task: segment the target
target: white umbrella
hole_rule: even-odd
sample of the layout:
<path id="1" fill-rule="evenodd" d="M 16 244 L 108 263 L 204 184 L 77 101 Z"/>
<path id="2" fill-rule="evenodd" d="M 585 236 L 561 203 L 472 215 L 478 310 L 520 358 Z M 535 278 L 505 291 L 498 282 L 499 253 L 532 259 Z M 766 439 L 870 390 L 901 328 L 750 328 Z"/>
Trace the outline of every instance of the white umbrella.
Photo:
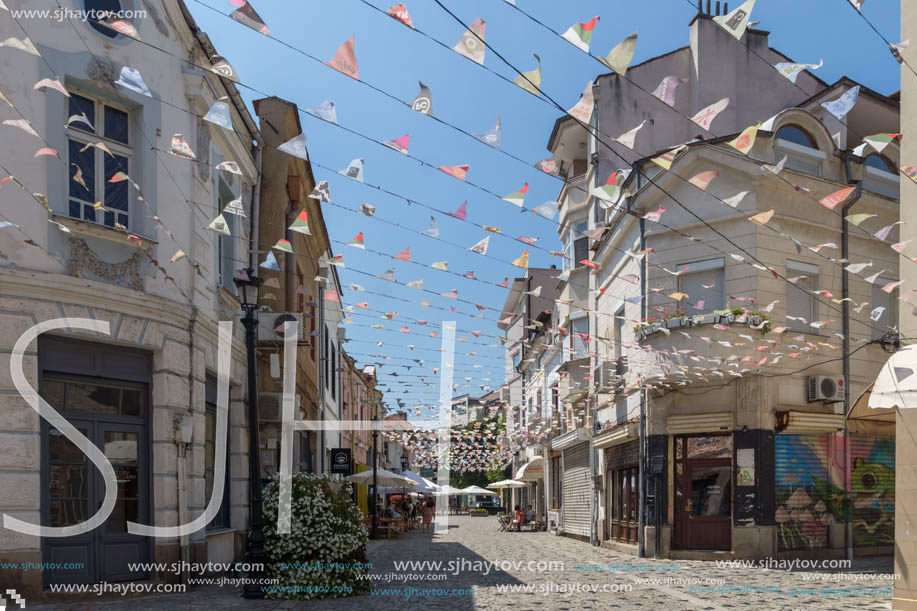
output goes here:
<path id="1" fill-rule="evenodd" d="M 466 488 L 461 490 L 461 493 L 467 495 L 482 495 L 495 496 L 494 492 L 477 486 L 470 486 Z"/>
<path id="2" fill-rule="evenodd" d="M 432 493 L 438 491 L 440 487 L 419 475 L 409 470 L 401 472 L 401 475 L 415 482 L 417 491 L 427 493 Z"/>
<path id="3" fill-rule="evenodd" d="M 384 469 L 375 469 L 376 477 L 376 484 L 379 486 L 394 486 L 414 489 L 417 483 L 408 478 Z M 348 476 L 344 478 L 355 483 L 365 485 L 373 485 L 374 474 L 374 470 L 368 470 Z"/>
<path id="4" fill-rule="evenodd" d="M 917 345 L 909 345 L 892 355 L 880 371 L 872 390 L 868 403 L 868 407 L 873 409 L 882 408 L 912 408 L 917 407 L 917 366 Z"/>
<path id="5" fill-rule="evenodd" d="M 523 488 L 527 486 L 526 483 L 514 480 L 504 480 L 497 482 L 493 483 L 487 486 L 487 488 L 492 489 L 519 488 Z"/>

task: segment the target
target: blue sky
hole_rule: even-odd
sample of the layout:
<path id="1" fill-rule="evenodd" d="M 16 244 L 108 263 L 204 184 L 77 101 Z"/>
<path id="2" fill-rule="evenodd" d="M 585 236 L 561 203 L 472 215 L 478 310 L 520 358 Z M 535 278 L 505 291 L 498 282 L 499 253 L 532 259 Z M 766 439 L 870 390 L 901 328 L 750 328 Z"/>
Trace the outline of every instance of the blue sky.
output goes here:
<path id="1" fill-rule="evenodd" d="M 494 347 L 498 312 L 486 310 L 481 320 L 474 306 L 369 277 L 394 267 L 399 283 L 424 278 L 424 287 L 438 294 L 457 288 L 459 298 L 500 310 L 507 290 L 429 268 L 431 262 L 448 260 L 450 272 L 473 272 L 490 284 L 522 274 L 508 263 L 529 249 L 531 267 L 561 263 L 546 250 L 560 250 L 556 224 L 519 209 L 489 194 L 318 119 L 303 116 L 302 121 L 312 159 L 316 164 L 339 171 L 357 157 L 365 158 L 364 181 L 449 213 L 468 200 L 468 221 L 501 228 L 505 238 L 355 182 L 320 167 L 313 167 L 318 180 L 329 180 L 335 206 L 322 206 L 336 254 L 343 254 L 348 269 L 340 269 L 345 305 L 367 300 L 374 312 L 357 311 L 346 348 L 361 364 L 382 363 L 381 378 L 392 386 L 386 396 L 391 407 L 399 397 L 409 406 L 435 402 L 438 396 L 439 340 L 427 336 L 445 320 L 457 320 L 461 342 L 456 342 L 456 394 L 480 394 L 482 385 L 497 388 L 505 378 L 502 348 Z M 270 39 L 203 6 L 228 14 L 234 8 L 219 0 L 187 0 L 194 17 L 247 84 L 296 103 L 302 110 L 330 99 L 336 104 L 339 123 L 375 140 L 388 140 L 411 133 L 410 154 L 434 165 L 471 165 L 467 180 L 503 196 L 530 182 L 525 204 L 530 208 L 556 197 L 561 183 L 530 166 L 548 155 L 546 145 L 558 110 L 357 0 L 311 1 L 251 0 L 275 37 L 327 62 L 343 42 L 353 35 L 361 79 L 409 103 L 418 92 L 418 80 L 431 87 L 435 116 L 472 134 L 488 131 L 499 115 L 503 129 L 502 149 L 527 161 L 520 163 Z M 770 44 L 795 61 L 826 64 L 815 73 L 829 84 L 844 74 L 885 95 L 899 90 L 899 67 L 883 43 L 844 0 L 758 0 L 751 18 L 770 33 Z M 575 103 L 587 82 L 603 71 L 596 62 L 500 0 L 443 1 L 466 24 L 481 16 L 486 22 L 486 41 L 523 71 L 535 67 L 534 52 L 542 58 L 543 90 L 567 109 Z M 688 26 L 697 8 L 686 0 L 653 0 L 625 5 L 594 1 L 559 3 L 542 0 L 517 0 L 517 6 L 558 31 L 600 15 L 591 43 L 593 54 L 602 55 L 633 31 L 640 31 L 634 64 L 688 44 Z M 452 47 L 464 29 L 432 1 L 405 0 L 416 28 Z M 895 1 L 867 1 L 863 12 L 892 43 L 900 38 L 900 3 Z M 511 79 L 516 75 L 488 49 L 484 66 Z M 466 250 L 486 235 L 492 235 L 487 258 Z M 440 241 L 416 234 L 428 228 L 432 214 L 440 228 Z M 394 261 L 377 253 L 394 255 L 410 245 L 413 263 Z M 365 235 L 366 252 L 344 246 L 361 230 Z M 364 201 L 376 207 L 377 220 L 353 213 Z M 538 236 L 537 249 L 514 240 L 518 236 Z M 376 311 L 399 312 L 395 321 L 380 320 Z M 358 283 L 377 295 L 346 290 L 349 283 Z M 395 1 L 366 0 L 385 11 Z M 394 332 L 371 329 L 370 324 L 383 324 Z M 430 321 L 429 328 L 411 323 L 413 319 Z M 411 334 L 396 333 L 403 324 L 410 326 Z M 417 374 L 436 385 L 424 387 Z M 462 331 L 483 331 L 479 339 Z M 242 88 L 247 101 L 257 96 Z M 422 369 L 410 359 L 424 359 Z M 428 298 L 429 309 L 416 304 Z M 368 354 L 392 356 L 389 361 Z M 453 304 L 460 313 L 447 312 Z"/>

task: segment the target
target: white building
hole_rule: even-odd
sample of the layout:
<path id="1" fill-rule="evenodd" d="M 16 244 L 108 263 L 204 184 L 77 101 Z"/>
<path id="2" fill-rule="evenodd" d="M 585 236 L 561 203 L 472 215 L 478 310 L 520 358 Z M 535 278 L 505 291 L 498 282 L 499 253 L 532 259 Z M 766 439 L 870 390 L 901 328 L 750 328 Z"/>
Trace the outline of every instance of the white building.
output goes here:
<path id="1" fill-rule="evenodd" d="M 242 557 L 248 524 L 248 448 L 245 353 L 241 325 L 235 323 L 231 354 L 227 476 L 222 508 L 210 526 L 181 539 L 141 537 L 127 533 L 127 522 L 167 527 L 189 522 L 203 512 L 214 484 L 218 322 L 236 319 L 241 309 L 233 284 L 233 270 L 247 266 L 253 228 L 252 195 L 258 191 L 260 153 L 251 144 L 260 137 L 233 84 L 208 69 L 216 52 L 179 0 L 143 4 L 147 17 L 132 21 L 145 45 L 92 22 L 21 19 L 21 25 L 40 56 L 6 46 L 0 54 L 0 84 L 13 107 L 0 103 L 0 119 L 27 120 L 38 135 L 3 125 L 0 161 L 19 181 L 3 184 L 3 220 L 12 224 L 0 230 L 0 485 L 0 512 L 26 522 L 56 527 L 79 524 L 95 514 L 106 492 L 102 477 L 82 452 L 27 405 L 10 378 L 10 354 L 21 335 L 34 325 L 67 317 L 108 324 L 93 331 L 56 326 L 25 346 L 25 381 L 111 461 L 120 483 L 116 505 L 104 526 L 74 537 L 40 538 L 0 528 L 0 562 L 79 563 L 80 570 L 0 571 L 0 581 L 37 604 L 48 584 L 180 579 L 178 575 L 130 570 L 128 562 L 229 562 Z M 223 203 L 239 198 L 246 216 L 225 215 L 231 236 L 207 229 Z M 220 98 L 226 98 L 235 133 L 201 119 Z M 0 22 L 0 39 L 24 38 L 16 22 L 7 14 Z M 194 162 L 168 153 L 179 133 L 197 158 Z M 43 79 L 58 80 L 70 97 L 52 88 L 33 89 Z M 239 174 L 215 169 L 223 160 L 236 162 Z M 132 69 L 140 74 L 151 95 L 142 94 Z M 43 147 L 53 148 L 59 155 L 32 156 Z M 131 180 L 110 181 L 120 170 Z"/>

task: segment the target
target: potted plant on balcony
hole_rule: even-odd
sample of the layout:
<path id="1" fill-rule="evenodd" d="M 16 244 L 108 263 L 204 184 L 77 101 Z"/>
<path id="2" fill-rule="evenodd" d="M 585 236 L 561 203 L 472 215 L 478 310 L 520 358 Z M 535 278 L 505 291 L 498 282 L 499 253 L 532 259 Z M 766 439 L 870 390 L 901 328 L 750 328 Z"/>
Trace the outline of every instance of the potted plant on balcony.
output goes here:
<path id="1" fill-rule="evenodd" d="M 671 329 L 681 327 L 687 319 L 684 309 L 676 309 L 674 313 L 666 314 L 663 319 L 666 328 Z"/>

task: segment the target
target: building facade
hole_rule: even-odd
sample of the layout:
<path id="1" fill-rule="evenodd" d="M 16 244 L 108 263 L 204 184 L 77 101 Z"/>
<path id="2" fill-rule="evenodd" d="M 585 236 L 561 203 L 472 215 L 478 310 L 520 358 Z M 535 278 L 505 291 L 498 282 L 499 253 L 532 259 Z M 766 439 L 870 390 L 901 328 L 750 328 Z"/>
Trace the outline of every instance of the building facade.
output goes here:
<path id="1" fill-rule="evenodd" d="M 500 322 L 507 335 L 508 360 L 517 344 L 531 351 L 508 366 L 507 391 L 518 434 L 549 440 L 543 468 L 549 527 L 560 533 L 629 553 L 676 558 L 844 557 L 892 553 L 894 525 L 895 430 L 890 424 L 845 418 L 854 400 L 873 381 L 885 357 L 878 340 L 896 333 L 898 302 L 898 254 L 889 245 L 898 243 L 898 148 L 863 146 L 865 136 L 899 132 L 899 100 L 860 87 L 857 103 L 840 121 L 823 107 L 859 85 L 846 77 L 830 86 L 804 70 L 792 82 L 768 64 L 791 61 L 768 45 L 768 32 L 750 28 L 739 42 L 701 13 L 690 24 L 690 45 L 629 68 L 626 79 L 616 74 L 600 75 L 592 89 L 596 108 L 589 130 L 569 116 L 557 120 L 548 145 L 565 183 L 559 195 L 559 234 L 564 255 L 559 294 L 550 317 L 540 325 L 514 323 L 506 306 Z M 539 404 L 548 418 L 532 431 L 529 402 L 539 403 L 537 378 L 548 379 L 557 370 L 556 405 Z M 728 96 L 729 102 L 707 134 L 689 118 L 702 108 Z M 670 107 L 648 95 L 666 77 L 680 79 Z M 741 132 L 757 124 L 756 137 L 743 152 L 735 145 Z M 618 137 L 646 121 L 629 146 Z M 508 302 L 526 289 L 513 284 Z"/>
<path id="2" fill-rule="evenodd" d="M 4 126 L 4 151 L 18 155 L 2 160 L 23 186 L 4 189 L 9 226 L 0 232 L 0 340 L 3 344 L 0 421 L 0 484 L 7 492 L 0 501 L 1 513 L 28 523 L 60 528 L 83 523 L 99 509 L 106 490 L 101 473 L 73 443 L 78 438 L 96 446 L 111 463 L 118 481 L 118 498 L 104 526 L 72 537 L 38 537 L 0 528 L 0 556 L 3 562 L 72 563 L 80 569 L 37 571 L 0 570 L 0 581 L 36 603 L 50 584 L 182 579 L 180 575 L 137 572 L 128 565 L 137 562 L 231 562 L 244 556 L 249 507 L 246 359 L 241 324 L 233 327 L 230 351 L 227 466 L 221 509 L 206 527 L 184 537 L 148 537 L 128 533 L 128 523 L 173 527 L 201 516 L 213 493 L 222 416 L 217 406 L 219 322 L 237 319 L 241 308 L 233 284 L 234 270 L 247 265 L 260 172 L 260 134 L 231 81 L 208 69 L 216 52 L 179 0 L 147 5 L 148 18 L 133 23 L 147 46 L 94 22 L 29 20 L 26 34 L 42 57 L 21 51 L 0 66 L 6 95 L 39 136 Z M 24 381 L 74 428 L 57 429 L 28 406 L 10 373 L 11 353 L 28 329 L 59 319 L 37 337 L 22 344 Z M 207 229 L 223 209 L 224 195 L 239 201 L 241 214 L 224 220 L 228 233 Z M 236 133 L 201 119 L 222 98 Z M 32 88 L 42 79 L 57 79 L 70 95 Z M 3 21 L 2 38 L 23 36 L 12 20 Z M 43 146 L 57 152 L 32 159 L 32 153 Z M 233 173 L 215 168 L 224 160 L 235 162 Z"/>

